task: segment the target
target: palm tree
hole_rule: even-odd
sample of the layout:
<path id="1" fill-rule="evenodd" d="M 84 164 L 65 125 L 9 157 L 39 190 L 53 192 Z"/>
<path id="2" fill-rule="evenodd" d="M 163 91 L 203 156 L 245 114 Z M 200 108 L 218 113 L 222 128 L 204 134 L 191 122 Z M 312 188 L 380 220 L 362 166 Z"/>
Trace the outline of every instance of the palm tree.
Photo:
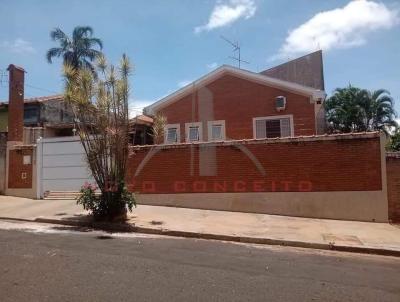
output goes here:
<path id="1" fill-rule="evenodd" d="M 93 29 L 88 26 L 78 26 L 74 28 L 71 38 L 59 28 L 56 28 L 50 32 L 50 36 L 53 41 L 58 42 L 60 47 L 55 47 L 48 50 L 46 56 L 48 62 L 51 63 L 54 57 L 63 57 L 63 63 L 76 69 L 85 68 L 90 69 L 95 75 L 95 69 L 91 62 L 102 55 L 102 52 L 93 48 L 93 47 L 98 46 L 101 50 L 103 45 L 101 40 L 92 36 L 93 34 Z"/>
<path id="2" fill-rule="evenodd" d="M 375 91 L 364 91 L 365 94 L 364 119 L 367 130 L 382 130 L 388 133 L 389 128 L 397 128 L 398 126 L 396 120 L 395 122 L 396 114 L 394 107 L 394 101 L 389 92 L 383 89 L 380 89 Z"/>
<path id="3" fill-rule="evenodd" d="M 394 102 L 388 91 L 381 89 L 374 91 L 370 91 L 349 85 L 348 87 L 336 89 L 333 95 L 325 102 L 326 114 L 329 128 L 333 132 L 357 132 L 381 130 L 387 133 L 392 128 L 397 128 L 397 124 L 395 121 L 396 114 L 394 108 Z"/>

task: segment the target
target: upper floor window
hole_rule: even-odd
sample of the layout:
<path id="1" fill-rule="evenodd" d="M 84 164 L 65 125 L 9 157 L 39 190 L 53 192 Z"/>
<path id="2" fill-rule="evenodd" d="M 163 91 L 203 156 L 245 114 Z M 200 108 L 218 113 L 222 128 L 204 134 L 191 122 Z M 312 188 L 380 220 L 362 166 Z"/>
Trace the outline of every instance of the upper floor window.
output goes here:
<path id="1" fill-rule="evenodd" d="M 167 124 L 165 127 L 165 143 L 170 144 L 176 143 L 180 142 L 180 125 L 178 124 Z"/>
<path id="2" fill-rule="evenodd" d="M 24 123 L 38 123 L 39 121 L 39 107 L 33 106 L 25 106 L 24 111 Z"/>
<path id="3" fill-rule="evenodd" d="M 197 122 L 193 123 L 187 123 L 185 124 L 186 140 L 188 142 L 202 141 L 202 123 L 200 122 Z"/>
<path id="4" fill-rule="evenodd" d="M 253 134 L 255 139 L 266 138 L 287 137 L 294 136 L 293 121 L 293 115 L 284 115 L 280 116 L 263 117 L 253 118 Z"/>
<path id="5" fill-rule="evenodd" d="M 208 140 L 211 141 L 219 141 L 224 140 L 226 139 L 225 130 L 225 122 L 224 120 L 220 120 L 218 121 L 209 121 L 208 124 Z"/>

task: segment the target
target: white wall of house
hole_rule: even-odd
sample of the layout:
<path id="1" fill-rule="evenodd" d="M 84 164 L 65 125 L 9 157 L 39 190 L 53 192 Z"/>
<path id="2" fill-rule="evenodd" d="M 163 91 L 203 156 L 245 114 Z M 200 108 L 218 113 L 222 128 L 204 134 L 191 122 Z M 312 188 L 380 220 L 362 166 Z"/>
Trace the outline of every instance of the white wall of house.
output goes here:
<path id="1" fill-rule="evenodd" d="M 85 159 L 85 153 L 80 141 L 79 137 L 59 137 L 55 138 L 42 138 L 37 141 L 37 160 L 38 198 L 43 198 L 45 191 L 79 191 L 81 187 L 86 181 L 94 183 L 93 179 Z"/>

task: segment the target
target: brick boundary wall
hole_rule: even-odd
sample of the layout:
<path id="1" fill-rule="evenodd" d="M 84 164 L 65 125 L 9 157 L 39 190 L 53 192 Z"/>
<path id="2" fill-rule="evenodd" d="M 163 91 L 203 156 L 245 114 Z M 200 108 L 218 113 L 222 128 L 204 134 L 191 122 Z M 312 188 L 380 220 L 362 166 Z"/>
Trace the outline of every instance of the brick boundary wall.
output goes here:
<path id="1" fill-rule="evenodd" d="M 379 133 L 331 135 L 277 139 L 231 141 L 226 142 L 151 146 L 141 146 L 135 148 L 135 155 L 130 159 L 127 180 L 130 190 L 144 194 L 187 193 L 274 192 L 324 192 L 347 191 L 382 191 L 381 156 L 381 146 Z"/>
<path id="2" fill-rule="evenodd" d="M 400 223 L 400 152 L 390 152 L 386 154 L 387 183 L 388 199 L 389 220 L 396 223 Z"/>
<path id="3" fill-rule="evenodd" d="M 33 151 L 33 147 L 28 147 L 24 148 L 18 149 L 13 149 L 9 150 L 9 167 L 8 188 L 13 189 L 31 189 L 33 185 L 33 166 L 32 164 L 34 159 L 33 157 L 34 153 Z M 23 165 L 23 157 L 28 154 L 31 158 L 31 163 Z"/>

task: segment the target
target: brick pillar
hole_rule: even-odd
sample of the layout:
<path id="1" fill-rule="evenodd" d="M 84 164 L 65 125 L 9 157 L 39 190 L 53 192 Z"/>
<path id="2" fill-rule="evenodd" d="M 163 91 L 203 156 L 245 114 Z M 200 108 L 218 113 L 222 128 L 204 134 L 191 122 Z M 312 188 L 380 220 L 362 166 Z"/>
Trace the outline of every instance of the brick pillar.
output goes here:
<path id="1" fill-rule="evenodd" d="M 389 215 L 389 220 L 394 223 L 400 223 L 400 152 L 390 152 L 386 154 L 387 176 L 388 205 Z"/>
<path id="2" fill-rule="evenodd" d="M 9 96 L 8 119 L 8 141 L 19 142 L 23 142 L 23 131 L 24 123 L 23 125 L 24 109 L 24 74 L 25 72 L 23 68 L 10 64 L 7 70 L 9 71 Z"/>

